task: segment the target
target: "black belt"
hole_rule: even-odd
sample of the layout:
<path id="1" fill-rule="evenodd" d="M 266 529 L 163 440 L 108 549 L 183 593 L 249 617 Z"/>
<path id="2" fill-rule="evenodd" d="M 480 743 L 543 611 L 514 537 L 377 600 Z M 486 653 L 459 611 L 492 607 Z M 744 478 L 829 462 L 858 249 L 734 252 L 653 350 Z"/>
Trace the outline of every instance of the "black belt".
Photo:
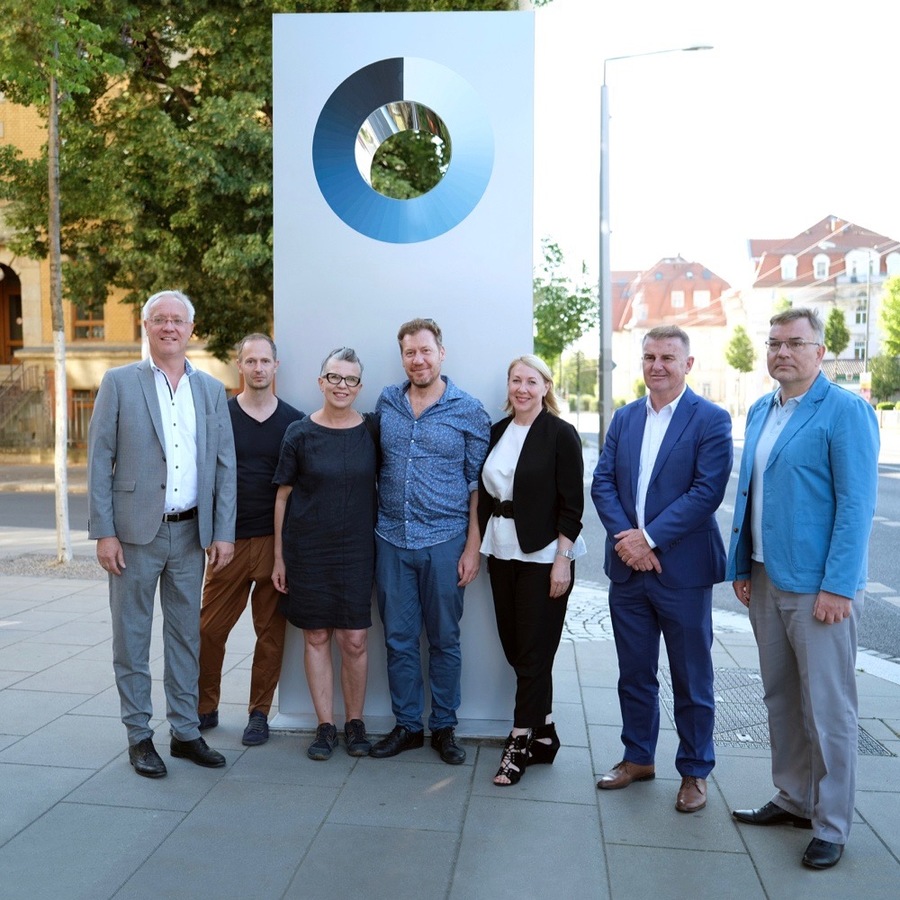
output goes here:
<path id="1" fill-rule="evenodd" d="M 196 506 L 192 508 L 181 512 L 164 514 L 162 521 L 165 523 L 172 523 L 189 520 L 196 518 L 198 510 Z"/>
<path id="2" fill-rule="evenodd" d="M 493 504 L 493 517 L 514 518 L 514 508 L 512 500 L 501 501 L 497 498 L 492 498 Z"/>

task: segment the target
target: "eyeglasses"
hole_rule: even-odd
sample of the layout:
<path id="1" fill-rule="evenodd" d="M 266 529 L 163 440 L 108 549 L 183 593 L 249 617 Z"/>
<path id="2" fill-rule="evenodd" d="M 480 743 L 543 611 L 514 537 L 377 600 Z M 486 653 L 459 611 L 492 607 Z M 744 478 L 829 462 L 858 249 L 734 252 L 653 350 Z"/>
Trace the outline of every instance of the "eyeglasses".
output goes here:
<path id="1" fill-rule="evenodd" d="M 179 328 L 191 323 L 182 318 L 178 317 L 154 316 L 148 320 L 151 325 L 155 327 L 162 327 L 169 323 L 171 323 L 174 327 Z"/>
<path id="2" fill-rule="evenodd" d="M 807 345 L 818 347 L 821 343 L 799 339 L 790 339 L 781 341 L 777 340 L 768 340 L 764 343 L 769 353 L 778 353 L 783 345 L 789 350 L 793 352 L 800 351 Z"/>
<path id="3" fill-rule="evenodd" d="M 328 383 L 336 386 L 344 382 L 348 388 L 352 388 L 357 387 L 361 382 L 361 378 L 355 375 L 343 376 L 336 373 L 327 373 L 323 376 Z"/>

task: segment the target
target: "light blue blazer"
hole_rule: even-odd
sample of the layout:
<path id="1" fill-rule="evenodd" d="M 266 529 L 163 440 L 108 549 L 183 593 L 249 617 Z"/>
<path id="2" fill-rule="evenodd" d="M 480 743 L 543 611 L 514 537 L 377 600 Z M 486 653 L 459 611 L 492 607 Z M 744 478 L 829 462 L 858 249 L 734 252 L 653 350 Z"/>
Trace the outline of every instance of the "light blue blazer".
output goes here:
<path id="1" fill-rule="evenodd" d="M 865 400 L 834 384 L 820 373 L 785 425 L 772 450 L 764 472 L 762 526 L 766 572 L 779 590 L 801 593 L 818 593 L 820 589 L 852 599 L 866 585 L 868 542 L 876 506 L 879 435 L 875 413 Z M 726 579 L 732 581 L 750 578 L 752 543 L 750 524 L 750 481 L 757 444 L 773 400 L 774 391 L 754 403 L 748 414 L 729 552 Z"/>

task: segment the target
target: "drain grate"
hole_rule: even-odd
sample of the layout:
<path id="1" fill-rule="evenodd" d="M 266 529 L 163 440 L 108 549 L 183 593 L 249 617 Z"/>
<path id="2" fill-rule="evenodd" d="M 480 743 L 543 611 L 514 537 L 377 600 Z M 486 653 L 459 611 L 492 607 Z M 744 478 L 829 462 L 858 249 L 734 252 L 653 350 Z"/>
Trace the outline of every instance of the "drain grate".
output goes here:
<path id="1" fill-rule="evenodd" d="M 714 738 L 716 745 L 723 746 L 757 748 L 766 749 L 770 748 L 767 718 L 767 711 L 764 703 L 761 676 L 757 670 L 727 668 L 715 670 L 716 716 Z M 860 755 L 875 756 L 895 756 L 860 726 L 858 734 L 858 751 Z M 661 705 L 674 723 L 673 700 L 670 671 L 666 668 L 660 667 L 659 674 Z"/>

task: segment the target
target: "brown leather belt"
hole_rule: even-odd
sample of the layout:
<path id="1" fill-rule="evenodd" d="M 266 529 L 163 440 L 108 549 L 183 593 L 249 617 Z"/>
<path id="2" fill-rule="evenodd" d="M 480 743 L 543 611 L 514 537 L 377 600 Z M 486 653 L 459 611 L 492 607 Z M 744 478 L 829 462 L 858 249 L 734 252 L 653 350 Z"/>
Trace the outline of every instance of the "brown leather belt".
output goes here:
<path id="1" fill-rule="evenodd" d="M 198 510 L 196 506 L 192 508 L 178 513 L 169 513 L 164 515 L 162 521 L 165 523 L 174 523 L 193 519 L 197 516 Z"/>
<path id="2" fill-rule="evenodd" d="M 514 518 L 514 508 L 512 500 L 501 501 L 497 498 L 492 498 L 493 504 L 493 517 Z"/>

